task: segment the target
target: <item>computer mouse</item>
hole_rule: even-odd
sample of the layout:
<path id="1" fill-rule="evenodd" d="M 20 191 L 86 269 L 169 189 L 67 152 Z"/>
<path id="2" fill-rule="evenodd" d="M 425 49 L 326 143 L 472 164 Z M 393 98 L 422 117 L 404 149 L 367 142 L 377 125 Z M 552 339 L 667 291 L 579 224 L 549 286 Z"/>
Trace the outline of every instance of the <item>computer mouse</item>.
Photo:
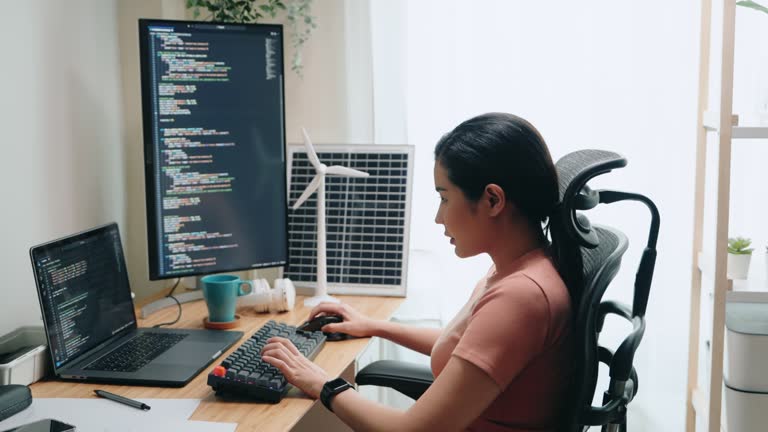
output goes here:
<path id="1" fill-rule="evenodd" d="M 339 323 L 343 321 L 343 317 L 336 315 L 321 315 L 323 316 L 318 316 L 306 322 L 297 328 L 297 330 L 309 332 L 320 331 L 325 325 L 330 324 Z M 328 341 L 334 341 L 345 340 L 349 338 L 349 335 L 342 333 L 334 332 L 336 333 L 331 333 L 323 332 Z"/>

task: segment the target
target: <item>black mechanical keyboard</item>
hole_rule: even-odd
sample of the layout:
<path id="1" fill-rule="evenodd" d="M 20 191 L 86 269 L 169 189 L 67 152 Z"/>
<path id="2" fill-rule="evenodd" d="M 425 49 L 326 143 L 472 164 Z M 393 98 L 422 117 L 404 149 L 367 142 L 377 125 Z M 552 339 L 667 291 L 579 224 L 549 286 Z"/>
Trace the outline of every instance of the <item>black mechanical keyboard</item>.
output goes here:
<path id="1" fill-rule="evenodd" d="M 207 383 L 218 395 L 229 394 L 251 398 L 260 401 L 276 403 L 283 398 L 291 386 L 279 370 L 261 359 L 261 351 L 269 338 L 279 336 L 291 340 L 301 353 L 311 360 L 320 352 L 326 341 L 326 336 L 321 332 L 297 332 L 296 327 L 284 323 L 280 323 L 270 320 L 252 336 L 240 345 L 236 350 L 209 373 Z"/>
<path id="2" fill-rule="evenodd" d="M 155 333 L 148 332 L 139 334 L 106 355 L 87 366 L 86 370 L 112 371 L 123 372 L 133 372 L 138 370 L 182 340 L 189 334 L 181 333 Z"/>

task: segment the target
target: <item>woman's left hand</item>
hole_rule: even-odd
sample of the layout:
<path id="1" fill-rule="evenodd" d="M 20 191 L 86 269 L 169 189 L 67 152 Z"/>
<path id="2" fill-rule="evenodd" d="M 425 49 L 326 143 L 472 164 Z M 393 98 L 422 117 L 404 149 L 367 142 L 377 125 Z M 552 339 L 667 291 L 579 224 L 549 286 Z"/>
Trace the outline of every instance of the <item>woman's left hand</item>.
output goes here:
<path id="1" fill-rule="evenodd" d="M 298 388 L 311 397 L 315 399 L 319 398 L 320 393 L 324 385 L 329 379 L 328 374 L 321 368 L 301 354 L 292 342 L 286 338 L 278 337 L 269 338 L 262 351 L 262 359 L 266 362 L 278 368 L 286 378 L 288 382 Z"/>

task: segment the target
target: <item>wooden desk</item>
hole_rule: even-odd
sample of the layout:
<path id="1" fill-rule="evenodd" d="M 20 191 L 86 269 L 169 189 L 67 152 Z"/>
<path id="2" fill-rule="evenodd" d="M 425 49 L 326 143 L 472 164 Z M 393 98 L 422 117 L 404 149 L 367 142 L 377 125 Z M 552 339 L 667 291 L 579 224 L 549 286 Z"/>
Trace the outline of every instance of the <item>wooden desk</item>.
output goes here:
<path id="1" fill-rule="evenodd" d="M 315 402 L 293 388 L 279 404 L 221 401 L 216 399 L 212 390 L 206 383 L 208 372 L 270 319 L 295 325 L 302 323 L 308 316 L 310 309 L 303 306 L 304 296 L 298 296 L 293 311 L 276 314 L 257 314 L 250 308 L 242 308 L 237 312 L 241 317 L 240 326 L 234 330 L 244 331 L 244 337 L 225 353 L 184 387 L 180 388 L 146 387 L 65 382 L 52 380 L 35 383 L 31 387 L 34 398 L 93 398 L 93 389 L 102 389 L 132 398 L 190 398 L 203 399 L 190 419 L 197 420 L 238 423 L 237 431 L 288 431 L 312 408 Z M 369 343 L 370 337 L 336 342 L 327 342 L 314 361 L 328 372 L 331 377 L 337 376 L 354 361 Z M 404 298 L 378 297 L 337 296 L 341 301 L 354 307 L 367 316 L 377 319 L 389 319 L 402 302 Z M 202 328 L 202 318 L 208 315 L 204 300 L 183 304 L 182 320 L 170 327 L 185 328 Z M 139 319 L 139 327 L 148 327 L 155 324 L 174 320 L 178 314 L 175 306 L 159 311 L 146 320 Z"/>

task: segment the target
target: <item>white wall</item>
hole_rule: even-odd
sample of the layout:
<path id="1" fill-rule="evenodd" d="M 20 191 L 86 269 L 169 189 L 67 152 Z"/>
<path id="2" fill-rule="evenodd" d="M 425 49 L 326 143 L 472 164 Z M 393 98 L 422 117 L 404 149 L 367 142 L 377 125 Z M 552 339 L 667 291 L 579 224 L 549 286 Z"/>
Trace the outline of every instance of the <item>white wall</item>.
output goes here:
<path id="1" fill-rule="evenodd" d="M 0 124 L 4 159 L 0 182 L 5 186 L 0 225 L 0 272 L 2 279 L 0 286 L 0 335 L 21 325 L 40 323 L 41 318 L 28 251 L 30 246 L 110 221 L 124 222 L 125 192 L 123 177 L 123 145 L 121 130 L 120 74 L 115 19 L 116 1 L 93 0 L 54 2 L 38 1 L 3 2 L 4 22 L 0 29 L 0 48 L 4 58 L 0 78 Z"/>
<path id="2" fill-rule="evenodd" d="M 312 11 L 318 23 L 318 27 L 303 48 L 304 69 L 304 79 L 298 78 L 290 69 L 290 57 L 292 50 L 286 28 L 285 44 L 286 48 L 286 130 L 288 143 L 302 143 L 300 127 L 306 127 L 314 142 L 348 144 L 372 142 L 373 128 L 370 38 L 367 2 L 351 0 L 314 1 Z"/>

